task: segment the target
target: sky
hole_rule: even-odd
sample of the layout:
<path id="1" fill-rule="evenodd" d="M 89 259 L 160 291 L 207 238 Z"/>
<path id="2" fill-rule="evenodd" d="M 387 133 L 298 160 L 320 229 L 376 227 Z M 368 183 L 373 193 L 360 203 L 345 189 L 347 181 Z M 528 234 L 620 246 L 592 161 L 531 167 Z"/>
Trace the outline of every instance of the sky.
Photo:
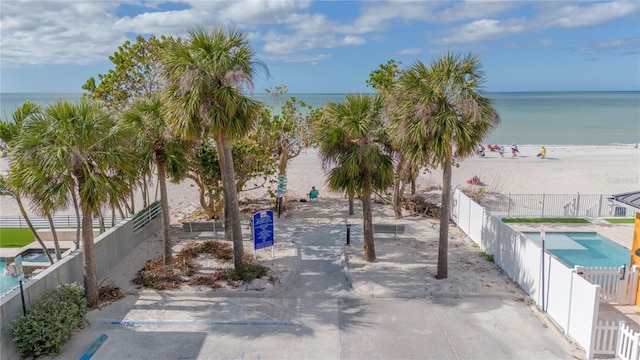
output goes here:
<path id="1" fill-rule="evenodd" d="M 478 55 L 485 75 L 484 89 L 489 92 L 534 91 L 640 91 L 640 1 L 544 1 L 344 1 L 270 0 L 82 1 L 77 0 L 53 1 L 0 0 L 0 92 L 81 93 L 83 84 L 91 77 L 106 73 L 114 67 L 109 58 L 125 41 L 152 35 L 186 36 L 189 29 L 201 26 L 208 29 L 233 27 L 246 33 L 258 59 L 268 67 L 269 73 L 259 73 L 254 80 L 256 93 L 285 84 L 290 93 L 330 93 L 373 92 L 366 84 L 370 73 L 392 58 L 406 68 L 419 61 L 427 64 L 447 52 Z"/>

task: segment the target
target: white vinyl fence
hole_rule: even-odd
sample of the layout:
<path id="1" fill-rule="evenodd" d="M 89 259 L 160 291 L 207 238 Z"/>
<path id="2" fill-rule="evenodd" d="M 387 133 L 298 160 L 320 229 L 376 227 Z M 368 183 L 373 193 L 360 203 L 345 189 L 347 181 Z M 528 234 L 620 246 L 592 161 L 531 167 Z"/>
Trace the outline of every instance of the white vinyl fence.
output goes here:
<path id="1" fill-rule="evenodd" d="M 495 216 L 489 211 L 473 201 L 459 190 L 455 190 L 453 197 L 452 217 L 460 229 L 464 232 L 487 253 L 493 255 L 497 265 L 501 267 L 509 277 L 517 283 L 555 323 L 565 334 L 575 340 L 586 352 L 587 358 L 592 359 L 594 355 L 594 344 L 596 324 L 598 317 L 601 286 L 592 284 L 577 273 L 576 269 L 569 268 L 561 262 L 543 251 L 539 245 L 502 222 L 501 217 Z"/>
<path id="2" fill-rule="evenodd" d="M 583 194 L 578 193 L 574 194 L 484 194 L 481 202 L 484 207 L 494 215 L 498 215 L 506 217 L 586 217 L 590 218 L 605 217 L 635 217 L 635 209 L 609 200 L 609 195 L 601 194 Z"/>
<path id="3" fill-rule="evenodd" d="M 634 304 L 638 281 L 638 267 L 634 265 L 629 270 L 625 266 L 619 267 L 590 267 L 576 266 L 575 271 L 580 275 L 591 283 L 601 286 L 600 297 L 600 302 L 613 303 L 620 305 L 627 305 Z"/>

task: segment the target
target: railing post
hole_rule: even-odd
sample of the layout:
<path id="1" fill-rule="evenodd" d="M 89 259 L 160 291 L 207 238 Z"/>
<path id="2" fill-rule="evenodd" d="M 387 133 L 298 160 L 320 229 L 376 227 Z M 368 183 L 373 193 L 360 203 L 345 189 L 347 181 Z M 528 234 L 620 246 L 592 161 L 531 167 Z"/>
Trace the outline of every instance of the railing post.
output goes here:
<path id="1" fill-rule="evenodd" d="M 543 193 L 542 196 L 542 204 L 541 217 L 544 217 L 545 201 L 546 194 Z"/>
<path id="2" fill-rule="evenodd" d="M 598 206 L 598 217 L 601 217 L 602 202 L 603 198 L 603 194 L 600 194 Z"/>
<path id="3" fill-rule="evenodd" d="M 577 217 L 579 213 L 580 201 L 580 193 L 577 193 L 577 197 L 576 206 L 574 210 L 574 217 Z"/>
<path id="4" fill-rule="evenodd" d="M 511 201 L 511 193 L 509 193 L 508 196 L 508 202 L 507 217 L 510 217 Z"/>

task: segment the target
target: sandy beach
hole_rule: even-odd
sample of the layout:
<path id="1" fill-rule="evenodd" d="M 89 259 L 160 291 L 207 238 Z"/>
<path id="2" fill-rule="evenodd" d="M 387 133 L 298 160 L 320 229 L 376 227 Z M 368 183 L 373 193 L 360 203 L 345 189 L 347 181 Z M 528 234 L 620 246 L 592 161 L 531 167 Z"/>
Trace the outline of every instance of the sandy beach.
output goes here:
<path id="1" fill-rule="evenodd" d="M 547 146 L 547 155 L 545 159 L 541 159 L 536 156 L 541 147 L 536 146 L 521 146 L 519 154 L 514 158 L 507 150 L 503 158 L 496 152 L 486 151 L 485 157 L 472 156 L 459 162 L 459 166 L 453 169 L 452 187 L 467 187 L 466 180 L 477 175 L 485 185 L 485 190 L 516 194 L 571 194 L 575 193 L 588 194 L 612 194 L 638 190 L 640 186 L 640 150 L 632 145 L 610 145 L 608 146 Z M 309 148 L 290 162 L 287 177 L 287 200 L 297 200 L 305 197 L 313 185 L 319 189 L 322 198 L 341 198 L 341 194 L 331 193 L 326 189 L 325 176 L 316 149 Z M 175 224 L 199 208 L 197 187 L 190 181 L 186 180 L 179 184 L 169 183 L 168 190 L 172 216 L 171 223 Z M 421 191 L 431 186 L 442 186 L 442 172 L 438 168 L 421 174 L 417 182 L 417 190 Z M 0 216 L 19 215 L 19 211 L 12 198 L 1 196 Z M 264 199 L 268 197 L 265 187 L 239 194 L 244 199 Z M 5 173 L 9 163 L 8 158 L 0 158 L 0 172 Z M 59 214 L 73 214 L 69 209 Z"/>

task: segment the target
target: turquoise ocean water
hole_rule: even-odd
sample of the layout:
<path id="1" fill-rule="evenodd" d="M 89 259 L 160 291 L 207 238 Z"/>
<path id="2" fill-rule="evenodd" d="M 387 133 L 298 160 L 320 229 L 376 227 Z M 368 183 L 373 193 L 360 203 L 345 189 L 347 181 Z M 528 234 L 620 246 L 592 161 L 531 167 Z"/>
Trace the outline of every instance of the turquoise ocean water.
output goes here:
<path id="1" fill-rule="evenodd" d="M 511 144 L 582 145 L 633 144 L 640 142 L 640 92 L 504 92 L 486 94 L 495 101 L 495 106 L 501 117 L 501 125 L 487 137 L 483 143 Z M 59 99 L 78 101 L 82 94 L 72 94 L 0 93 L 0 117 L 5 120 L 16 107 L 27 101 L 34 101 L 45 106 Z M 327 102 L 340 102 L 346 94 L 289 94 L 315 107 L 321 107 Z M 270 104 L 270 95 L 256 94 L 255 99 Z"/>

